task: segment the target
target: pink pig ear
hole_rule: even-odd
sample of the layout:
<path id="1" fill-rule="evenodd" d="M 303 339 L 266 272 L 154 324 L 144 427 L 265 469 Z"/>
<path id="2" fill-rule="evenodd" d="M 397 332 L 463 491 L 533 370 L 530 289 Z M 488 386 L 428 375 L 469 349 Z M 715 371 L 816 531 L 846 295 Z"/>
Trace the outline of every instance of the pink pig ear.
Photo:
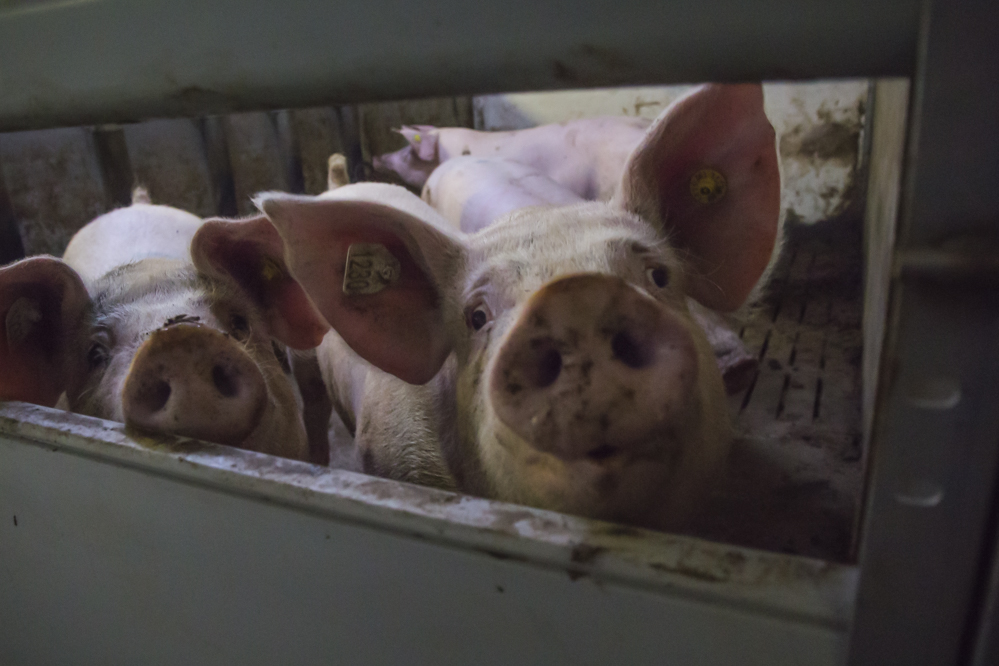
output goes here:
<path id="1" fill-rule="evenodd" d="M 271 335 L 290 347 L 297 349 L 310 349 L 318 346 L 329 327 L 312 305 L 302 288 L 291 276 L 283 260 L 281 238 L 264 215 L 243 220 L 210 219 L 199 228 L 191 242 L 191 254 L 198 272 L 211 276 L 228 276 L 235 280 L 243 290 L 262 310 Z"/>
<path id="2" fill-rule="evenodd" d="M 91 301 L 78 274 L 61 260 L 44 256 L 25 259 L 0 269 L 0 400 L 19 400 L 53 407 L 65 389 L 81 375 L 85 320 Z"/>
<path id="3" fill-rule="evenodd" d="M 412 126 L 402 126 L 398 131 L 407 141 L 413 149 L 417 157 L 423 161 L 436 161 L 438 158 L 438 130 L 435 126 L 421 125 L 416 125 Z"/>
<path id="4" fill-rule="evenodd" d="M 426 384 L 438 371 L 453 348 L 447 329 L 446 303 L 441 292 L 446 279 L 453 277 L 464 251 L 461 242 L 413 214 L 394 207 L 366 201 L 267 194 L 255 201 L 276 227 L 285 243 L 285 258 L 290 269 L 325 318 L 356 353 L 380 369 L 413 384 Z"/>
<path id="5" fill-rule="evenodd" d="M 762 87 L 758 84 L 728 85 L 705 85 L 672 104 L 654 123 L 630 157 L 613 202 L 659 227 L 677 248 L 686 251 L 692 271 L 688 279 L 688 294 L 710 308 L 727 311 L 740 307 L 761 276 L 771 257 L 778 232 L 780 212 L 780 178 L 774 131 L 764 112 Z"/>

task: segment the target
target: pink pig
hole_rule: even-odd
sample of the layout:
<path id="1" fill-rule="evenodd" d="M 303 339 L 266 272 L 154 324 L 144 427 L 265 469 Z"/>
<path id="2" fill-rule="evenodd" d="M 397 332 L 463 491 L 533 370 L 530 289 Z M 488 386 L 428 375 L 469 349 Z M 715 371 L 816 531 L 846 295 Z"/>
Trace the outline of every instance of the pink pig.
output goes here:
<path id="1" fill-rule="evenodd" d="M 456 157 L 500 158 L 514 161 L 532 169 L 586 200 L 608 201 L 617 188 L 623 168 L 630 154 L 646 134 L 650 123 L 646 119 L 622 117 L 603 117 L 577 120 L 516 131 L 486 132 L 462 128 L 438 128 L 430 126 L 405 126 L 398 131 L 410 144 L 398 151 L 374 157 L 373 165 L 376 172 L 396 175 L 411 186 L 422 187 L 435 168 Z"/>
<path id="2" fill-rule="evenodd" d="M 300 403 L 283 346 L 315 348 L 328 327 L 313 310 L 296 283 L 275 272 L 242 239 L 204 234 L 191 246 L 203 220 L 177 209 L 151 204 L 141 192 L 131 206 L 104 214 L 81 229 L 71 240 L 62 260 L 39 255 L 0 269 L 0 397 L 50 406 L 59 404 L 75 412 L 120 421 L 144 431 L 177 434 L 303 460 L 309 457 Z"/>

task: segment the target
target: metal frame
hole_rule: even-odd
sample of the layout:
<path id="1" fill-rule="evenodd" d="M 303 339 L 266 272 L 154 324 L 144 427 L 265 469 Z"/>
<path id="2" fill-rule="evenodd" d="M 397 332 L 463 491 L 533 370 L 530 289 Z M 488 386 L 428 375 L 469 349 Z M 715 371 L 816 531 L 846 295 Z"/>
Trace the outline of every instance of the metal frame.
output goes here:
<path id="1" fill-rule="evenodd" d="M 996 631 L 977 624 L 995 618 L 994 611 L 982 613 L 993 549 L 999 464 L 999 262 L 999 92 L 992 82 L 999 80 L 999 58 L 994 57 L 999 18 L 999 4 L 985 0 L 926 3 L 923 13 L 894 266 L 888 341 L 881 365 L 881 383 L 875 427 L 873 464 L 861 555 L 861 581 L 851 641 L 851 665 L 898 663 L 917 665 L 968 664 L 980 638 Z"/>
<path id="2" fill-rule="evenodd" d="M 471 0 L 401 0 L 317 2 L 306 0 L 142 0 L 81 0 L 37 2 L 10 0 L 15 4 L 0 15 L 0 130 L 196 115 L 252 108 L 275 108 L 443 95 L 689 81 L 909 75 L 915 56 L 919 0 L 787 0 L 668 2 L 657 0 L 507 0 L 490 4 Z"/>
<path id="3" fill-rule="evenodd" d="M 999 61 L 994 54 L 999 5 L 992 0 L 875 3 L 772 0 L 768 2 L 571 2 L 462 3 L 457 0 L 317 3 L 92 0 L 18 5 L 0 12 L 0 130 L 269 107 L 491 91 L 679 81 L 894 75 L 913 76 L 911 116 L 889 321 L 874 432 L 870 488 L 862 538 L 859 587 L 848 652 L 849 664 L 987 664 L 996 656 L 996 504 L 999 461 L 999 321 L 997 249 L 999 210 Z M 239 495 L 255 507 L 254 519 L 239 522 L 254 538 L 223 529 L 223 544 L 257 548 L 304 567 L 302 560 L 266 547 L 268 530 L 281 535 L 278 518 L 321 521 L 308 530 L 358 530 L 346 539 L 370 549 L 353 551 L 352 572 L 390 547 L 412 554 L 417 585 L 383 567 L 364 577 L 365 584 L 399 584 L 411 606 L 377 603 L 333 574 L 331 587 L 292 576 L 309 609 L 325 609 L 308 585 L 361 606 L 354 629 L 385 626 L 396 640 L 334 632 L 338 640 L 304 642 L 316 647 L 352 646 L 344 661 L 383 660 L 416 644 L 415 659 L 558 661 L 640 661 L 654 653 L 698 663 L 805 661 L 808 645 L 826 646 L 810 656 L 813 663 L 833 663 L 848 657 L 841 614 L 816 611 L 798 575 L 770 600 L 745 602 L 728 587 L 713 596 L 676 571 L 665 578 L 587 568 L 605 557 L 617 564 L 619 546 L 569 540 L 554 546 L 545 529 L 507 538 L 473 523 L 452 540 L 447 511 L 422 524 L 439 531 L 439 542 L 416 554 L 428 533 L 411 531 L 378 510 L 358 525 L 355 506 L 378 506 L 374 497 L 339 500 L 335 510 L 297 501 L 302 479 L 287 478 L 287 490 L 260 480 L 187 508 L 187 518 Z M 144 489 L 125 477 L 114 488 L 131 488 L 118 499 L 101 496 L 106 470 L 119 469 L 200 489 L 211 460 L 156 451 L 142 464 L 99 453 L 85 442 L 113 443 L 130 451 L 127 438 L 100 436 L 100 424 L 74 440 L 80 420 L 56 424 L 49 413 L 22 414 L 14 405 L 1 408 L 8 420 L 0 440 L 5 477 L 0 504 L 50 496 L 67 521 L 98 509 L 118 520 L 125 536 L 117 557 L 180 553 L 168 540 L 128 545 L 129 531 L 144 509 L 164 533 L 180 540 L 184 530 L 142 500 Z M 79 599 L 76 609 L 160 622 L 164 636 L 179 639 L 208 617 L 237 636 L 240 622 L 199 592 L 159 589 L 159 600 L 192 595 L 156 615 L 144 608 L 116 607 L 130 599 L 122 585 L 155 587 L 178 577 L 149 578 L 133 559 L 101 561 L 100 539 L 59 521 L 48 526 L 47 541 L 22 552 L 10 525 L 0 532 L 0 561 L 39 556 L 59 572 L 91 569 L 100 574 L 86 591 L 109 605 L 96 608 Z M 19 611 L 2 603 L 4 646 L 21 645 L 12 629 L 40 603 L 59 604 L 58 577 L 19 584 L 11 564 L 2 564 L 0 586 L 21 592 Z M 499 612 L 496 599 L 466 593 L 503 572 L 531 600 Z M 585 628 L 598 621 L 600 605 L 622 612 L 617 654 L 602 653 Z M 207 630 L 188 651 L 149 633 L 164 656 L 228 655 Z M 95 660 L 107 655 L 96 615 L 73 634 Z M 594 573 L 585 600 L 545 577 Z M 742 553 L 752 561 L 793 568 L 798 559 Z M 533 639 L 522 614 L 548 602 Z M 473 537 L 505 544 L 491 555 L 473 554 Z M 833 598 L 852 593 L 849 568 L 838 573 Z M 194 549 L 210 572 L 226 570 L 210 549 Z M 196 576 L 187 580 L 218 590 L 237 583 Z M 151 498 L 182 502 L 170 488 L 158 485 Z M 487 658 L 447 647 L 483 644 Z M 218 613 L 176 617 L 196 603 Z M 72 615 L 72 604 L 51 625 L 57 635 Z M 260 579 L 266 599 L 278 604 L 276 588 Z M 66 564 L 51 552 L 95 558 Z M 450 627 L 468 641 L 438 642 Z M 717 636 L 695 632 L 724 628 L 731 650 Z M 124 642 L 121 654 L 142 655 L 137 643 Z M 247 662 L 268 661 L 266 653 L 246 653 Z M 580 535 L 591 527 L 577 520 L 569 533 Z M 639 619 L 654 613 L 661 633 Z M 584 629 L 566 634 L 568 615 Z M 540 651 L 514 650 L 518 638 Z M 55 453 L 29 441 L 54 442 Z M 82 550 L 66 552 L 60 538 Z"/>
<path id="4" fill-rule="evenodd" d="M 855 567 L 722 545 L 469 497 L 178 438 L 133 439 L 122 425 L 21 403 L 0 405 L 0 660 L 5 664 L 314 664 L 318 663 L 555 664 L 605 663 L 838 664 L 843 658 L 856 578 Z"/>

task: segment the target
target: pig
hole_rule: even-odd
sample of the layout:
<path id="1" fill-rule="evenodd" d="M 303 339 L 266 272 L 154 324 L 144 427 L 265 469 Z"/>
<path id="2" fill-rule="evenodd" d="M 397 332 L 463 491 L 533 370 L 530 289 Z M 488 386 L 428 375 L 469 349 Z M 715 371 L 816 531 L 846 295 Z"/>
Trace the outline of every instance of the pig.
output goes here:
<path id="1" fill-rule="evenodd" d="M 308 460 L 306 433 L 284 346 L 306 350 L 317 346 L 328 326 L 312 309 L 297 284 L 254 262 L 239 240 L 209 236 L 191 244 L 203 220 L 183 211 L 149 203 L 147 195 L 138 190 L 131 206 L 114 210 L 93 220 L 73 236 L 61 260 L 46 256 L 30 257 L 0 269 L 0 400 L 21 400 L 122 422 L 141 431 L 171 433 L 301 460 Z"/>
<path id="2" fill-rule="evenodd" d="M 464 156 L 508 159 L 531 168 L 586 200 L 608 201 L 616 190 L 626 161 L 633 150 L 645 136 L 650 124 L 649 119 L 611 116 L 576 120 L 515 131 L 487 132 L 461 128 L 440 128 L 422 125 L 402 127 L 399 132 L 408 142 L 407 146 L 395 152 L 373 157 L 374 172 L 395 175 L 412 187 L 422 188 L 435 168 L 453 158 Z"/>
<path id="3" fill-rule="evenodd" d="M 431 173 L 422 189 L 421 198 L 439 212 L 447 220 L 466 233 L 473 233 L 485 228 L 497 220 L 518 209 L 535 206 L 566 205 L 584 202 L 583 198 L 531 167 L 509 159 L 460 156 L 444 162 Z"/>
<path id="4" fill-rule="evenodd" d="M 513 211 L 524 207 L 563 205 L 582 202 L 583 198 L 530 167 L 505 158 L 461 156 L 447 160 L 434 170 L 423 187 L 421 198 L 433 207 L 452 224 L 466 233 L 473 233 L 489 226 Z M 758 361 L 746 348 L 739 337 L 728 325 L 722 316 L 688 298 L 688 305 L 695 320 L 705 331 L 721 370 L 727 393 L 734 394 L 746 389 L 756 376 Z"/>
<path id="5" fill-rule="evenodd" d="M 725 458 L 731 432 L 724 387 L 708 341 L 686 306 L 688 295 L 710 308 L 727 311 L 740 306 L 768 264 L 778 231 L 780 184 L 774 131 L 764 114 L 760 85 L 707 86 L 693 92 L 665 111 L 629 157 L 612 201 L 519 209 L 471 235 L 457 229 L 424 202 L 400 187 L 373 183 L 344 186 L 313 198 L 272 192 L 255 199 L 262 216 L 242 221 L 208 221 L 199 234 L 213 227 L 242 226 L 241 236 L 258 239 L 269 260 L 296 279 L 331 329 L 316 353 L 332 398 L 353 436 L 366 472 L 579 515 L 663 529 L 680 529 Z M 701 191 L 707 178 L 718 186 L 712 197 Z"/>

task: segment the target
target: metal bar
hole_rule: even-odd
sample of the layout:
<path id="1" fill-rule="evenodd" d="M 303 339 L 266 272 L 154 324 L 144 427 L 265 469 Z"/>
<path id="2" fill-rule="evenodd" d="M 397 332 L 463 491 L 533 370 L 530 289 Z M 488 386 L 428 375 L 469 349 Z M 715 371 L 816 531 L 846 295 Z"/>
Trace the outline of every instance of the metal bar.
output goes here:
<path id="1" fill-rule="evenodd" d="M 973 655 L 972 666 L 993 666 L 999 663 L 999 539 L 996 539 L 992 550 L 992 564 L 983 600 L 984 602 L 978 620 L 978 628 L 974 637 Z"/>
<path id="2" fill-rule="evenodd" d="M 210 664 L 421 663 L 449 664 L 584 663 L 761 665 L 793 663 L 834 666 L 843 660 L 856 568 L 717 544 L 474 498 L 177 438 L 130 438 L 123 425 L 20 403 L 5 403 L 0 412 L 0 664 L 55 663 L 106 664 Z"/>
<path id="3" fill-rule="evenodd" d="M 992 0 L 942 0 L 926 4 L 905 175 L 888 341 L 882 364 L 871 479 L 861 553 L 861 581 L 851 639 L 850 664 L 857 666 L 892 664 L 947 666 L 968 663 L 984 590 L 999 467 L 999 345 L 999 293 L 995 288 L 996 264 L 986 249 L 997 247 L 999 211 L 999 124 L 999 94 L 992 82 L 999 80 L 999 60 L 994 55 L 999 6 Z"/>
<path id="4" fill-rule="evenodd" d="M 472 0 L 310 2 L 306 0 L 143 0 L 80 0 L 71 2 L 18 5 L 0 12 L 0 130 L 218 113 L 243 110 L 508 91 L 714 80 L 800 79 L 821 77 L 910 75 L 913 69 L 919 0 L 841 0 L 697 0 L 512 0 L 487 4 Z"/>
<path id="5" fill-rule="evenodd" d="M 0 265 L 25 257 L 23 243 L 17 223 L 15 212 L 4 182 L 2 171 L 0 171 Z"/>
<path id="6" fill-rule="evenodd" d="M 980 237 L 957 237 L 949 243 L 950 247 L 915 247 L 902 250 L 897 255 L 898 264 L 897 269 L 903 279 L 914 279 L 960 280 L 980 282 L 999 281 L 999 243 L 996 238 Z"/>

